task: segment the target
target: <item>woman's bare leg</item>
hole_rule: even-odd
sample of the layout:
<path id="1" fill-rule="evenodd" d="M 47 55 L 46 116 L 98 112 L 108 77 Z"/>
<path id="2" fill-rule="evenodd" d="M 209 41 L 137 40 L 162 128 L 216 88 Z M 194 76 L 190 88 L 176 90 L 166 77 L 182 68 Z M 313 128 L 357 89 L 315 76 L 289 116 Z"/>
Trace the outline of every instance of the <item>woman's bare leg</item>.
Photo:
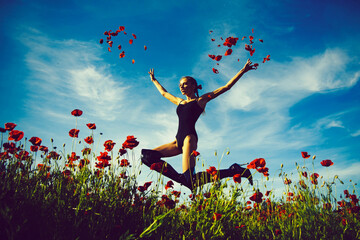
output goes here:
<path id="1" fill-rule="evenodd" d="M 181 154 L 181 152 L 178 148 L 177 145 L 176 140 L 170 143 L 165 144 L 155 148 L 153 150 L 157 151 L 161 153 L 162 157 L 170 157 L 175 156 Z"/>
<path id="2" fill-rule="evenodd" d="M 196 164 L 195 157 L 192 153 L 193 151 L 197 149 L 197 139 L 195 135 L 188 135 L 184 140 L 183 145 L 182 152 L 183 150 L 182 163 L 183 172 L 185 172 L 189 169 L 193 169 L 194 168 Z"/>

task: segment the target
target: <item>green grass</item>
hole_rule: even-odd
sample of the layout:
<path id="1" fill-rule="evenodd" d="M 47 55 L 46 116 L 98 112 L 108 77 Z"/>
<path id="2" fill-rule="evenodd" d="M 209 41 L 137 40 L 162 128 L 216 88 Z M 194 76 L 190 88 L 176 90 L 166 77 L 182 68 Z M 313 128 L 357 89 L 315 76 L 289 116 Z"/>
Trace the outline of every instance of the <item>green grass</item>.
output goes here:
<path id="1" fill-rule="evenodd" d="M 359 239 L 360 233 L 359 203 L 354 191 L 339 202 L 331 192 L 342 181 L 336 176 L 330 181 L 318 180 L 317 185 L 310 176 L 314 171 L 310 172 L 305 166 L 298 166 L 299 179 L 304 182 L 294 181 L 284 185 L 285 196 L 275 196 L 274 192 L 267 194 L 263 192 L 257 203 L 248 198 L 255 193 L 260 194 L 260 189 L 249 189 L 231 179 L 225 181 L 211 183 L 193 193 L 193 198 L 179 197 L 171 187 L 165 194 L 161 176 L 144 191 L 140 191 L 138 182 L 141 166 L 137 166 L 134 155 L 129 148 L 126 155 L 119 156 L 110 151 L 110 165 L 101 169 L 96 168 L 97 155 L 93 152 L 81 156 L 71 164 L 70 154 L 66 155 L 63 151 L 59 151 L 61 158 L 49 158 L 49 152 L 34 152 L 28 156 L 22 151 L 26 149 L 20 142 L 8 141 L 14 143 L 15 147 L 1 146 L 0 175 L 0 239 Z M 132 166 L 121 167 L 118 163 L 126 156 Z M 80 168 L 79 164 L 81 159 L 87 159 L 91 162 Z M 282 180 L 289 179 L 282 170 L 279 176 Z M 49 168 L 38 166 L 39 161 Z M 121 178 L 120 174 L 126 174 L 127 178 Z M 76 149 L 75 140 L 71 149 Z M 306 169 L 308 176 L 302 174 Z M 262 173 L 254 171 L 254 175 Z M 57 151 L 52 146 L 51 151 Z"/>

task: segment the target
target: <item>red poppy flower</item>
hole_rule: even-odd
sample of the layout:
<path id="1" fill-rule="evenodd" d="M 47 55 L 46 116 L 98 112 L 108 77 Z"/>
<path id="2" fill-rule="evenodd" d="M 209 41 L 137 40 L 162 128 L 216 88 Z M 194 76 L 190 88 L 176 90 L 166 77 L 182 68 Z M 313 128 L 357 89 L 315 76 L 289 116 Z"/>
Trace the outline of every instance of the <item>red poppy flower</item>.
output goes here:
<path id="1" fill-rule="evenodd" d="M 99 43 L 100 41 L 100 44 L 103 44 L 103 39 L 100 39 Z"/>
<path id="2" fill-rule="evenodd" d="M 327 167 L 334 165 L 332 164 L 334 163 L 330 160 L 324 160 L 320 162 L 322 166 Z"/>
<path id="3" fill-rule="evenodd" d="M 143 192 L 147 190 L 150 186 L 152 182 L 146 182 L 143 186 L 139 186 L 138 189 L 140 192 Z"/>
<path id="4" fill-rule="evenodd" d="M 106 161 L 108 161 L 112 159 L 110 158 L 112 157 L 108 156 L 108 152 L 100 152 L 100 156 L 97 157 L 97 160 L 101 162 Z"/>
<path id="5" fill-rule="evenodd" d="M 302 176 L 306 177 L 307 179 L 307 175 L 308 176 L 306 171 L 304 172 L 302 172 Z"/>
<path id="6" fill-rule="evenodd" d="M 132 44 L 133 43 L 133 39 L 130 39 L 129 42 L 129 44 Z"/>
<path id="7" fill-rule="evenodd" d="M 119 29 L 120 31 L 124 31 L 125 29 L 125 27 L 124 26 L 120 26 Z"/>
<path id="8" fill-rule="evenodd" d="M 125 57 L 125 53 L 126 52 L 122 51 L 119 56 L 119 58 L 124 58 Z"/>
<path id="9" fill-rule="evenodd" d="M 85 138 L 84 141 L 89 144 L 92 144 L 94 142 L 92 136 L 89 136 Z"/>
<path id="10" fill-rule="evenodd" d="M 122 148 L 118 150 L 120 151 L 119 152 L 120 156 L 124 155 L 127 151 L 126 149 Z"/>
<path id="11" fill-rule="evenodd" d="M 199 154 L 200 156 L 200 153 L 194 150 L 192 153 L 196 158 Z"/>
<path id="12" fill-rule="evenodd" d="M 121 50 L 121 45 L 118 45 L 118 49 Z"/>
<path id="13" fill-rule="evenodd" d="M 259 191 L 255 192 L 250 198 L 250 200 L 255 202 L 257 203 L 261 203 L 262 201 L 263 194 Z"/>
<path id="14" fill-rule="evenodd" d="M 49 152 L 49 153 L 46 157 L 47 159 L 51 159 L 58 160 L 62 157 L 57 153 L 58 152 L 53 151 Z"/>
<path id="15" fill-rule="evenodd" d="M 135 38 L 133 39 L 137 39 L 136 35 L 134 34 L 131 35 Z"/>
<path id="16" fill-rule="evenodd" d="M 222 216 L 222 214 L 214 213 L 213 218 L 214 221 L 220 220 Z"/>
<path id="17" fill-rule="evenodd" d="M 349 198 L 350 194 L 349 196 L 349 191 L 348 190 L 344 190 L 345 198 Z"/>
<path id="18" fill-rule="evenodd" d="M 42 142 L 42 139 L 38 137 L 33 137 L 28 141 L 30 142 L 34 145 L 36 146 L 40 146 Z"/>
<path id="19" fill-rule="evenodd" d="M 82 115 L 83 111 L 78 109 L 74 109 L 71 113 L 73 116 L 77 117 Z"/>
<path id="20" fill-rule="evenodd" d="M 111 140 L 107 140 L 106 142 L 105 140 L 104 146 L 106 151 L 110 152 L 113 148 L 116 143 Z"/>
<path id="21" fill-rule="evenodd" d="M 11 130 L 9 133 L 8 141 L 9 139 L 9 141 L 13 140 L 17 142 L 18 141 L 19 141 L 24 137 L 24 133 L 22 131 L 16 130 Z"/>
<path id="22" fill-rule="evenodd" d="M 96 124 L 94 123 L 89 123 L 87 124 L 86 124 L 89 129 L 94 130 L 96 129 Z"/>
<path id="23" fill-rule="evenodd" d="M 254 56 L 253 55 L 255 51 L 255 47 L 253 50 L 252 47 L 253 46 L 245 44 L 245 50 L 246 50 L 250 52 L 250 56 Z"/>
<path id="24" fill-rule="evenodd" d="M 222 55 L 217 55 L 214 60 L 216 61 L 220 61 L 222 59 Z"/>
<path id="25" fill-rule="evenodd" d="M 271 192 L 271 190 L 267 190 L 269 191 L 266 191 L 265 196 L 269 196 L 269 195 Z"/>
<path id="26" fill-rule="evenodd" d="M 301 152 L 303 158 L 306 159 L 310 157 L 310 154 L 309 156 L 307 152 Z"/>
<path id="27" fill-rule="evenodd" d="M 226 56 L 231 55 L 232 51 L 232 49 L 227 49 L 224 55 Z"/>
<path id="28" fill-rule="evenodd" d="M 234 182 L 237 183 L 241 183 L 241 174 L 235 174 L 233 177 Z"/>
<path id="29" fill-rule="evenodd" d="M 144 50 L 147 50 L 147 46 L 144 45 Z"/>
<path id="30" fill-rule="evenodd" d="M 48 151 L 48 147 L 44 146 L 39 146 L 39 150 L 44 152 L 47 153 Z"/>
<path id="31" fill-rule="evenodd" d="M 89 155 L 91 153 L 91 149 L 89 148 L 85 148 L 81 150 L 82 154 L 85 155 Z"/>
<path id="32" fill-rule="evenodd" d="M 71 129 L 69 132 L 69 136 L 74 138 L 78 138 L 78 134 L 80 130 L 76 129 Z"/>
<path id="33" fill-rule="evenodd" d="M 262 168 L 258 168 L 257 171 L 261 173 L 263 173 L 263 175 L 267 177 L 268 176 L 269 176 L 268 170 L 270 170 L 266 167 L 260 167 Z"/>
<path id="34" fill-rule="evenodd" d="M 209 169 L 206 169 L 207 173 L 208 173 L 213 176 L 217 174 L 217 171 L 215 167 L 214 166 L 210 166 Z"/>
<path id="35" fill-rule="evenodd" d="M 120 163 L 121 168 L 122 167 L 126 167 L 130 165 L 127 159 L 122 159 Z"/>
<path id="36" fill-rule="evenodd" d="M 33 146 L 30 146 L 30 151 L 35 152 L 37 152 L 39 147 L 35 145 L 31 145 Z"/>
<path id="37" fill-rule="evenodd" d="M 126 173 L 120 173 L 119 178 L 121 178 L 125 179 L 129 176 L 126 176 Z"/>
<path id="38" fill-rule="evenodd" d="M 161 172 L 165 173 L 167 172 L 167 168 L 165 163 L 161 162 L 156 162 L 158 163 L 153 163 L 150 167 L 151 170 L 154 170 L 161 173 Z"/>
<path id="39" fill-rule="evenodd" d="M 319 174 L 315 173 L 313 173 L 310 177 L 311 182 L 315 185 L 317 185 L 318 184 L 317 179 L 319 176 Z"/>
<path id="40" fill-rule="evenodd" d="M 219 72 L 217 69 L 213 68 L 212 67 L 212 71 L 216 74 L 220 73 Z"/>
<path id="41" fill-rule="evenodd" d="M 281 234 L 282 233 L 280 229 L 276 229 L 275 232 L 276 237 L 277 236 Z"/>
<path id="42" fill-rule="evenodd" d="M 171 192 L 175 197 L 179 198 L 181 193 L 180 191 L 175 191 L 175 190 Z"/>
<path id="43" fill-rule="evenodd" d="M 170 188 L 173 188 L 174 183 L 170 180 L 170 182 L 169 180 L 165 186 L 165 188 L 166 190 Z"/>
<path id="44" fill-rule="evenodd" d="M 255 159 L 252 161 L 250 163 L 247 167 L 249 169 L 256 169 L 265 167 L 266 163 L 265 159 L 261 158 L 256 158 L 258 159 Z"/>
<path id="45" fill-rule="evenodd" d="M 134 136 L 127 136 L 127 138 L 123 144 L 122 146 L 125 150 L 125 148 L 129 148 L 130 150 L 136 147 L 136 145 L 137 147 L 139 143 Z"/>
<path id="46" fill-rule="evenodd" d="M 292 183 L 291 179 L 285 178 L 284 183 L 284 184 L 288 185 Z"/>
<path id="47" fill-rule="evenodd" d="M 12 131 L 17 125 L 13 123 L 5 123 L 5 129 L 8 131 Z"/>
<path id="48" fill-rule="evenodd" d="M 132 58 L 132 64 L 136 63 L 135 62 L 134 58 L 133 60 Z"/>

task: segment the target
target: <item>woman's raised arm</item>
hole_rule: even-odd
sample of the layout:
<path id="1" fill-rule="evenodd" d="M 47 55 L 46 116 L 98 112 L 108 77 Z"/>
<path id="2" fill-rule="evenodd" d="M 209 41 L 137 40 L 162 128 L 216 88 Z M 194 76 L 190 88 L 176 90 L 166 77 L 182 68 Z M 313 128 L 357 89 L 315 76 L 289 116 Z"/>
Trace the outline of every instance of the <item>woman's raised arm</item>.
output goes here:
<path id="1" fill-rule="evenodd" d="M 219 88 L 211 92 L 205 94 L 200 97 L 200 100 L 207 102 L 217 97 L 227 91 L 231 89 L 236 82 L 241 78 L 243 74 L 250 70 L 256 69 L 255 63 L 253 66 L 252 63 L 249 58 L 246 63 L 242 69 L 231 79 L 230 80 L 226 85 Z"/>
<path id="2" fill-rule="evenodd" d="M 158 90 L 161 94 L 163 96 L 170 101 L 175 104 L 178 105 L 182 99 L 174 96 L 172 94 L 168 93 L 166 89 L 158 82 L 154 75 L 154 70 L 152 69 L 151 68 L 149 72 L 151 80 L 154 84 Z"/>

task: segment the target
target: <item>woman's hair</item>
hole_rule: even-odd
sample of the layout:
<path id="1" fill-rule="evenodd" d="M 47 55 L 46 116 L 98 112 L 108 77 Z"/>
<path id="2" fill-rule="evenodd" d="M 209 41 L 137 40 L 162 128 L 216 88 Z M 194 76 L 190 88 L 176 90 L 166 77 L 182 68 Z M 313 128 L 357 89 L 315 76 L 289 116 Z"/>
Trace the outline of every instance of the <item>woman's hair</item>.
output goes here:
<path id="1" fill-rule="evenodd" d="M 201 91 L 202 87 L 202 86 L 197 84 L 197 82 L 193 77 L 189 76 L 185 76 L 180 79 L 183 80 L 181 79 L 186 79 L 193 84 L 195 87 L 195 95 L 198 99 L 199 97 L 198 89 L 200 89 Z"/>

